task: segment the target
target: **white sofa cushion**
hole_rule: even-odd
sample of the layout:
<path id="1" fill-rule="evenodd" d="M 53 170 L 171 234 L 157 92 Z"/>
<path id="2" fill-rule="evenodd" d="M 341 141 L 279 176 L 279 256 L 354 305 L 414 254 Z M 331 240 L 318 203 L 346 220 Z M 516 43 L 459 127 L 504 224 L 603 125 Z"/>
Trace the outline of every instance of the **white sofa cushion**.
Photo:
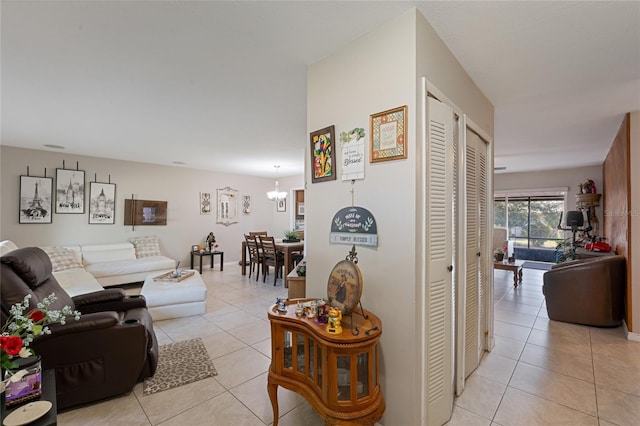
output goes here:
<path id="1" fill-rule="evenodd" d="M 53 275 L 63 289 L 72 297 L 79 295 L 103 290 L 103 288 L 92 275 L 80 266 L 79 268 L 66 269 L 58 272 L 54 272 Z"/>
<path id="2" fill-rule="evenodd" d="M 131 243 L 117 243 L 115 244 L 93 245 L 83 245 L 82 248 L 83 263 L 85 266 L 98 263 L 136 260 L 135 249 Z"/>
<path id="3" fill-rule="evenodd" d="M 136 237 L 129 239 L 135 248 L 136 257 L 139 258 L 155 256 L 160 256 L 161 254 L 158 238 L 155 236 L 143 236 L 141 237 Z"/>
<path id="4" fill-rule="evenodd" d="M 138 259 L 121 260 L 109 262 L 92 263 L 85 266 L 86 270 L 92 274 L 96 278 L 119 275 L 125 275 L 138 273 L 148 271 L 164 270 L 174 268 L 175 262 L 171 259 L 165 256 L 152 256 Z"/>
<path id="5" fill-rule="evenodd" d="M 9 240 L 5 240 L 1 242 L 0 243 L 0 256 L 4 255 L 14 250 L 18 249 L 18 247 L 16 244 Z"/>
<path id="6" fill-rule="evenodd" d="M 40 248 L 47 253 L 51 261 L 53 272 L 56 272 L 74 268 L 81 268 L 82 264 L 72 249 L 67 247 L 48 246 Z"/>

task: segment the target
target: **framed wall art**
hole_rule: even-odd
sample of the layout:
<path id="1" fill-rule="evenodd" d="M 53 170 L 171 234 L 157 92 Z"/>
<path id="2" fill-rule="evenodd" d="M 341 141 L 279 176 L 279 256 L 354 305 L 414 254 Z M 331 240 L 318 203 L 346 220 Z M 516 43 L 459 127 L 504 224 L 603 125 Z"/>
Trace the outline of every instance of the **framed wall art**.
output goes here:
<path id="1" fill-rule="evenodd" d="M 56 192 L 55 213 L 60 214 L 83 214 L 85 211 L 84 203 L 85 199 L 85 172 L 80 170 L 60 169 L 56 169 Z"/>
<path id="2" fill-rule="evenodd" d="M 335 132 L 333 125 L 311 133 L 310 136 L 311 147 L 312 183 L 327 181 L 336 179 L 337 172 L 336 168 L 335 139 Z"/>
<path id="3" fill-rule="evenodd" d="M 141 200 L 131 198 L 133 199 L 125 199 L 125 208 L 124 225 L 129 226 L 143 226 L 158 225 L 165 226 L 167 223 L 167 201 L 145 200 Z"/>
<path id="4" fill-rule="evenodd" d="M 200 195 L 200 214 L 203 215 L 209 215 L 212 213 L 211 202 L 211 194 L 206 192 L 201 192 Z"/>
<path id="5" fill-rule="evenodd" d="M 47 223 L 52 223 L 52 202 L 53 178 L 45 177 L 20 176 L 19 224 L 24 224 Z"/>
<path id="6" fill-rule="evenodd" d="M 279 212 L 286 212 L 286 199 L 278 199 L 276 202 L 276 211 Z"/>
<path id="7" fill-rule="evenodd" d="M 216 222 L 227 226 L 238 222 L 238 191 L 229 187 L 217 189 L 217 213 Z"/>
<path id="8" fill-rule="evenodd" d="M 242 209 L 243 214 L 250 214 L 251 210 L 251 198 L 249 195 L 245 195 L 241 198 L 243 198 L 242 205 L 243 206 Z"/>
<path id="9" fill-rule="evenodd" d="M 89 199 L 89 224 L 115 224 L 115 184 L 108 183 L 90 182 Z"/>
<path id="10" fill-rule="evenodd" d="M 370 163 L 407 158 L 407 139 L 406 135 L 407 129 L 407 105 L 381 112 L 370 116 L 370 158 Z"/>

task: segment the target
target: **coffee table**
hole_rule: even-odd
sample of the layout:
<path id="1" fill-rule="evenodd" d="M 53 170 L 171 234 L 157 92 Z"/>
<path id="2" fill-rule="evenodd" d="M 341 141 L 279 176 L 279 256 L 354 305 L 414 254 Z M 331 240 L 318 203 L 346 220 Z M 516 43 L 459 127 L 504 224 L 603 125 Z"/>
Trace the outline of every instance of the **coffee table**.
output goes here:
<path id="1" fill-rule="evenodd" d="M 523 268 L 524 260 L 516 260 L 512 262 L 509 262 L 506 260 L 502 261 L 494 261 L 494 269 L 512 271 L 514 275 L 514 288 L 517 288 L 518 283 L 522 283 Z"/>

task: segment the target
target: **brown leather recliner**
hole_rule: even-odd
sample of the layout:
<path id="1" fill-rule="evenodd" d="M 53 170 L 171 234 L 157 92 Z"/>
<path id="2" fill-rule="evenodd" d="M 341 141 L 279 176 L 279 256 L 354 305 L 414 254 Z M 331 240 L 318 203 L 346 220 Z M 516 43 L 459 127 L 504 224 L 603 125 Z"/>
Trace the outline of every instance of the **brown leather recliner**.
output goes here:
<path id="1" fill-rule="evenodd" d="M 144 298 L 139 296 L 126 296 L 122 289 L 112 289 L 71 297 L 65 292 L 52 275 L 52 266 L 48 255 L 38 247 L 28 247 L 12 251 L 0 258 L 0 281 L 1 325 L 8 320 L 10 307 L 23 301 L 25 295 L 31 294 L 30 307 L 34 307 L 51 293 L 55 293 L 56 299 L 48 308 L 58 310 L 68 306 L 82 313 L 79 321 L 70 318 L 65 325 L 57 324 L 50 325 L 51 334 L 36 337 L 30 346 L 41 358 L 43 369 L 55 369 L 57 405 L 61 409 L 102 399 L 129 392 L 137 382 L 155 373 L 158 356 L 158 344 Z"/>
<path id="2" fill-rule="evenodd" d="M 550 319 L 560 321 L 593 326 L 611 327 L 620 325 L 625 313 L 624 301 L 626 284 L 626 262 L 624 256 L 609 256 L 586 259 L 557 265 L 543 275 L 543 290 L 546 300 L 547 312 Z"/>

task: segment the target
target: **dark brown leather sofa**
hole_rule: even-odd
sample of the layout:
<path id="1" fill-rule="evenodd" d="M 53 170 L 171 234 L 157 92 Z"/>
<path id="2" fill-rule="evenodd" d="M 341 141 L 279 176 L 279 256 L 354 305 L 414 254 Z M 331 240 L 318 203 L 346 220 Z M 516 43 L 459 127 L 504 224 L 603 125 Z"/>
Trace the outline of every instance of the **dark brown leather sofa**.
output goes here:
<path id="1" fill-rule="evenodd" d="M 624 302 L 626 283 L 626 264 L 624 256 L 609 256 L 585 259 L 557 265 L 543 275 L 543 292 L 545 296 L 548 316 L 553 320 L 592 326 L 611 327 L 620 325 L 624 315 Z"/>
<path id="2" fill-rule="evenodd" d="M 80 320 L 69 319 L 65 325 L 57 324 L 50 325 L 51 334 L 36 337 L 30 347 L 41 357 L 43 369 L 55 369 L 57 405 L 61 409 L 110 397 L 129 392 L 137 382 L 154 374 L 157 365 L 158 347 L 151 318 L 147 310 L 144 297 L 127 297 L 122 289 L 109 289 L 71 298 L 60 286 L 52 275 L 52 267 L 48 255 L 37 247 L 27 247 L 10 252 L 0 258 L 0 281 L 1 325 L 8 320 L 10 306 L 23 301 L 26 294 L 31 294 L 30 304 L 32 308 L 43 299 L 54 292 L 57 299 L 48 308 L 58 310 L 68 306 L 81 312 Z"/>

